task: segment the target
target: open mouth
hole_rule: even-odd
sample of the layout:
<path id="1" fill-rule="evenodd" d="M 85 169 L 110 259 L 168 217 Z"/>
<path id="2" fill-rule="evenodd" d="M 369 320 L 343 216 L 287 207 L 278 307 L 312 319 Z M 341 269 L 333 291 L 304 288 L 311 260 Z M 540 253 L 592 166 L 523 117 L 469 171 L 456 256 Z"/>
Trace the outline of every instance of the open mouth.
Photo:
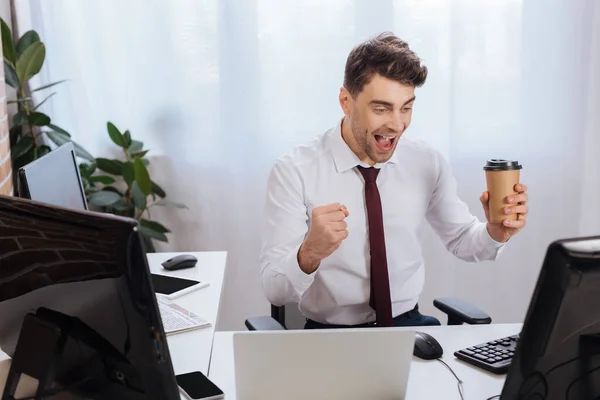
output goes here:
<path id="1" fill-rule="evenodd" d="M 382 152 L 387 152 L 393 149 L 394 144 L 397 139 L 397 135 L 376 135 L 378 134 L 374 135 L 375 140 L 377 149 Z"/>

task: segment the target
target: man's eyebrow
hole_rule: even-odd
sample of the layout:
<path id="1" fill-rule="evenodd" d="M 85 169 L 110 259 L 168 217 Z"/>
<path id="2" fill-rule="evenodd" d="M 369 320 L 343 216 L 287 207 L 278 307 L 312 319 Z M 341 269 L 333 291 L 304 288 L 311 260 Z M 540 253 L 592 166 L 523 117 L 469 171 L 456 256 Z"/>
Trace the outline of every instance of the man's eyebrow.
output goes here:
<path id="1" fill-rule="evenodd" d="M 416 96 L 413 96 L 412 98 L 406 101 L 403 105 L 404 106 L 412 102 L 416 99 Z"/>

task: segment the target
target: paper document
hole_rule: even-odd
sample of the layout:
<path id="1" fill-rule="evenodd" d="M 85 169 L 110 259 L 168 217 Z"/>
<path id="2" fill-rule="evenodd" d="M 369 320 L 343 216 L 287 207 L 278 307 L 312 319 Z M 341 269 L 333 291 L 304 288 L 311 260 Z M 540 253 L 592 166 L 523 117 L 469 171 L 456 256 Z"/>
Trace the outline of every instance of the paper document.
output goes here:
<path id="1" fill-rule="evenodd" d="M 166 334 L 177 333 L 210 326 L 209 322 L 179 305 L 162 296 L 157 296 L 157 300 L 159 307 L 161 317 Z"/>

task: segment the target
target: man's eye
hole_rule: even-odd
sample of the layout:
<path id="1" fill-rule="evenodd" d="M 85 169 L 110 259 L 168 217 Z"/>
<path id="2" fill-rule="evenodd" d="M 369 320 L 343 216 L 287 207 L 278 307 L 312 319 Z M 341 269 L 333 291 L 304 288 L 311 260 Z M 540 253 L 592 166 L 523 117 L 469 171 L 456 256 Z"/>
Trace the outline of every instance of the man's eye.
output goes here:
<path id="1" fill-rule="evenodd" d="M 383 113 L 387 111 L 385 108 L 376 108 L 375 111 L 377 113 Z"/>
<path id="2" fill-rule="evenodd" d="M 407 107 L 403 108 L 402 111 L 406 113 L 407 112 L 411 110 L 413 108 Z"/>

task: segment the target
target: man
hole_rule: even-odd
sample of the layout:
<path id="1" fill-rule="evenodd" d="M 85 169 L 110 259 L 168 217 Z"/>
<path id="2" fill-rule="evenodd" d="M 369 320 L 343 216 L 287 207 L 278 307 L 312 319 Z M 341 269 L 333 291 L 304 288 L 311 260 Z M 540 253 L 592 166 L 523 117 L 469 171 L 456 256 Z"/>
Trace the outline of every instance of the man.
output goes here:
<path id="1" fill-rule="evenodd" d="M 494 224 L 489 222 L 488 193 L 484 192 L 480 197 L 488 222 L 480 222 L 457 196 L 456 183 L 444 158 L 425 144 L 402 137 L 410 124 L 416 88 L 425 84 L 428 70 L 404 42 L 390 33 L 383 33 L 355 47 L 347 59 L 344 82 L 338 97 L 344 116 L 334 128 L 280 158 L 271 171 L 267 185 L 265 233 L 260 260 L 263 289 L 268 299 L 274 306 L 297 302 L 301 313 L 308 319 L 305 328 L 330 328 L 366 326 L 438 325 L 437 319 L 419 314 L 417 304 L 424 280 L 424 269 L 419 238 L 422 223 L 427 220 L 446 246 L 455 256 L 467 261 L 495 260 L 509 239 L 525 226 L 527 210 L 526 185 L 518 184 L 505 212 L 518 214 L 517 220 Z"/>

